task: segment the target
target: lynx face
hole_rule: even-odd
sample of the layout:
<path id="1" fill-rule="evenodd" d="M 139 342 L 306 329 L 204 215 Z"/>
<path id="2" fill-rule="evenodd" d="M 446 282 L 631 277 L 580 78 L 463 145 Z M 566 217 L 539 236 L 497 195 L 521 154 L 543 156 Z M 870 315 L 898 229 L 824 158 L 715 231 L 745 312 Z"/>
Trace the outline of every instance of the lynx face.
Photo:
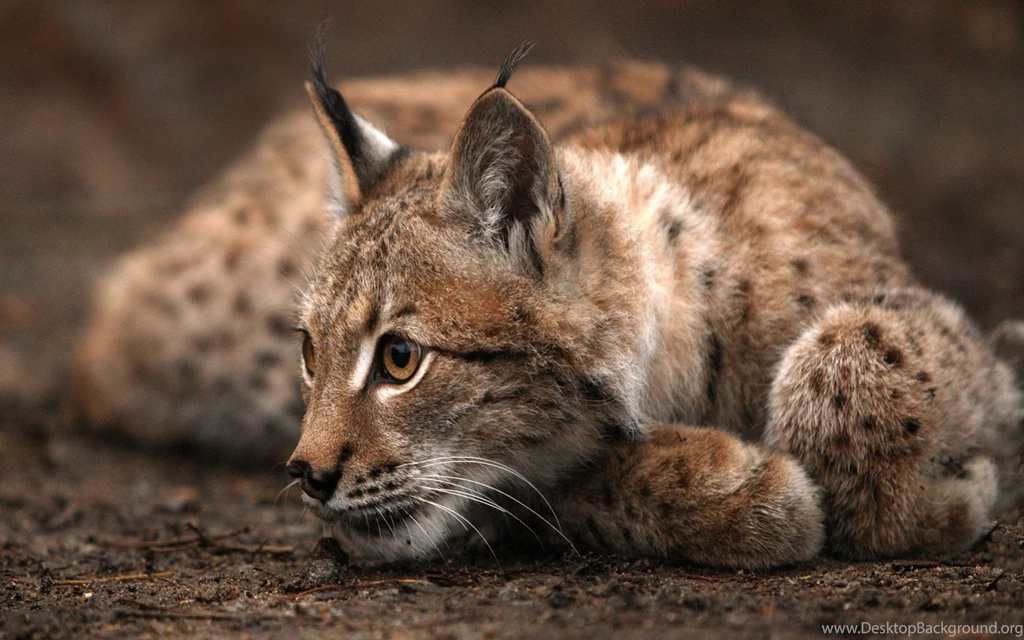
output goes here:
<path id="1" fill-rule="evenodd" d="M 592 451 L 602 438 L 631 435 L 629 396 L 610 381 L 608 358 L 601 358 L 586 309 L 577 309 L 578 243 L 572 224 L 577 203 L 567 198 L 547 136 L 526 109 L 502 87 L 511 67 L 473 104 L 448 154 L 428 154 L 400 147 L 349 110 L 340 95 L 326 85 L 318 65 L 309 89 L 318 118 L 332 146 L 336 169 L 332 204 L 339 220 L 302 302 L 303 376 L 307 407 L 300 441 L 287 467 L 303 488 L 305 501 L 325 520 L 336 521 L 357 550 L 386 559 L 430 555 L 453 531 L 465 528 L 467 507 L 485 501 L 484 487 L 508 491 L 552 483 L 558 474 Z"/>

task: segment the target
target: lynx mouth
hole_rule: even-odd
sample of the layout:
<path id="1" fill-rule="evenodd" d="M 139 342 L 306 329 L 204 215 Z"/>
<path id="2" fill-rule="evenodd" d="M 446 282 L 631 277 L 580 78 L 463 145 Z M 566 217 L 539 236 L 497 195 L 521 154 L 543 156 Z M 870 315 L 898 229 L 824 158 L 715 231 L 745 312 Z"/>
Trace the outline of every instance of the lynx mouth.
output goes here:
<path id="1" fill-rule="evenodd" d="M 414 518 L 422 510 L 423 505 L 414 501 L 404 501 L 394 504 L 383 504 L 355 509 L 335 514 L 334 520 L 349 532 L 364 536 L 378 536 L 385 534 L 392 533 Z"/>

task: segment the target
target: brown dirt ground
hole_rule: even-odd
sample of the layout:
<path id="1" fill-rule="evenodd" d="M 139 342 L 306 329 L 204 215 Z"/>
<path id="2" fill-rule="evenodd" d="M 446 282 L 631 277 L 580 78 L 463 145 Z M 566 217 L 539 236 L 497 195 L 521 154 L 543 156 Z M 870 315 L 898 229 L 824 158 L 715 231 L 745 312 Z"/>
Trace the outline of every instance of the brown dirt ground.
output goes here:
<path id="1" fill-rule="evenodd" d="M 821 636 L 823 623 L 1024 624 L 1024 518 L 1001 523 L 970 552 L 942 559 L 851 563 L 829 559 L 773 572 L 722 572 L 650 559 L 631 560 L 594 555 L 535 556 L 499 552 L 501 567 L 485 557 L 465 557 L 424 565 L 356 567 L 318 540 L 320 524 L 303 509 L 295 491 L 280 493 L 287 481 L 281 470 L 239 470 L 189 456 L 164 457 L 72 436 L 50 437 L 1 433 L 0 455 L 11 463 L 0 489 L 0 637 L 12 639 L 106 637 L 300 638 L 304 637 L 429 638 L 526 637 L 546 638 L 805 637 Z"/>

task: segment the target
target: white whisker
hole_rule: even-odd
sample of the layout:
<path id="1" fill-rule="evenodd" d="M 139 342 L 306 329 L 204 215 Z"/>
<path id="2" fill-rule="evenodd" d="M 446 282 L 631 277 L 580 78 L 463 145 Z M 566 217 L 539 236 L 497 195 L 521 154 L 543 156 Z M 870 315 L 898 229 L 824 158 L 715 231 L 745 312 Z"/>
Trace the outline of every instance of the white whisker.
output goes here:
<path id="1" fill-rule="evenodd" d="M 507 472 L 524 483 L 538 495 L 551 513 L 560 533 L 562 530 L 557 515 L 550 503 L 540 490 L 520 472 L 504 464 L 489 459 L 472 456 L 445 456 L 436 458 L 413 462 L 400 465 L 400 467 L 417 466 L 436 466 L 442 464 L 454 462 L 460 462 L 492 467 Z"/>
<path id="2" fill-rule="evenodd" d="M 526 504 L 512 495 L 485 483 L 467 478 L 463 478 L 452 476 L 433 474 L 420 476 L 425 479 L 447 480 L 452 484 L 456 484 L 460 482 L 465 482 L 480 486 L 503 496 L 514 502 L 525 509 L 558 534 L 570 547 L 575 554 L 580 555 L 569 538 L 565 535 L 560 526 L 557 526 Z M 469 490 L 466 486 L 461 488 Z"/>
<path id="3" fill-rule="evenodd" d="M 285 493 L 290 489 L 300 484 L 301 480 L 296 479 L 285 486 L 276 496 L 274 502 L 275 507 L 278 502 Z"/>
<path id="4" fill-rule="evenodd" d="M 434 540 L 434 537 L 429 534 L 420 522 L 416 519 L 414 515 L 403 507 L 402 509 L 412 521 L 423 533 L 425 538 L 434 548 L 440 558 L 445 562 L 446 566 L 450 567 L 450 563 Z"/>
<path id="5" fill-rule="evenodd" d="M 417 496 L 413 499 L 424 503 L 429 504 L 450 514 L 456 518 L 468 533 L 467 526 L 473 529 L 487 547 L 498 566 L 499 570 L 503 572 L 501 568 L 501 564 L 495 552 L 489 543 L 476 526 L 465 517 L 454 510 L 450 508 L 435 502 Z"/>
<path id="6" fill-rule="evenodd" d="M 525 522 L 515 514 L 482 494 L 477 492 L 461 491 L 449 488 L 432 485 L 428 487 L 434 491 L 441 493 L 465 498 L 471 501 L 494 509 L 505 515 L 510 516 L 521 524 L 535 537 L 543 549 L 544 546 L 543 539 Z M 456 484 L 448 482 L 447 484 L 451 485 Z"/>

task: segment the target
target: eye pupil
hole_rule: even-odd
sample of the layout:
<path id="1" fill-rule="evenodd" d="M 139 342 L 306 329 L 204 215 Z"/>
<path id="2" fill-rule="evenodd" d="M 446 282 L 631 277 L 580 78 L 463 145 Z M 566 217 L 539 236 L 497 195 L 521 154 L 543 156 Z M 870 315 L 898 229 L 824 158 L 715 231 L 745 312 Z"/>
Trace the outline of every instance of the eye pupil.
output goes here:
<path id="1" fill-rule="evenodd" d="M 411 348 L 408 342 L 403 340 L 392 343 L 391 348 L 391 360 L 399 369 L 403 369 L 408 366 L 411 358 Z"/>

